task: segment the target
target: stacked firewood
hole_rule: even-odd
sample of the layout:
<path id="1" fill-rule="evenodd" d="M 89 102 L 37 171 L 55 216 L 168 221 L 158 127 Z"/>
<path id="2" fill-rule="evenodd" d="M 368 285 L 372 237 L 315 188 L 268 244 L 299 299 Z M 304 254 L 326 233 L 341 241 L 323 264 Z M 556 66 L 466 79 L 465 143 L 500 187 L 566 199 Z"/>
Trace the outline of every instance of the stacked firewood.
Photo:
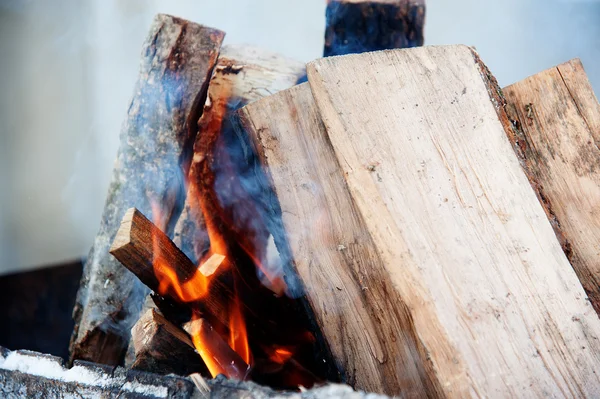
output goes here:
<path id="1" fill-rule="evenodd" d="M 599 296 L 600 183 L 597 167 L 600 157 L 600 107 L 579 61 L 570 61 L 502 90 L 473 48 L 459 45 L 390 50 L 320 59 L 305 65 L 257 49 L 233 46 L 220 48 L 223 33 L 171 17 L 158 16 L 145 46 L 142 73 L 122 135 L 123 141 L 101 229 L 89 259 L 76 312 L 80 319 L 73 343 L 72 357 L 117 364 L 130 346 L 129 367 L 161 373 L 224 375 L 233 379 L 250 379 L 284 389 L 338 379 L 366 391 L 409 396 L 598 396 L 600 392 Z M 326 55 L 422 44 L 423 3 L 419 1 L 382 1 L 379 8 L 348 0 L 329 3 Z M 352 31 L 333 12 L 373 13 L 394 11 L 397 19 L 378 18 L 383 36 L 401 32 L 403 40 L 373 41 L 365 27 Z"/>

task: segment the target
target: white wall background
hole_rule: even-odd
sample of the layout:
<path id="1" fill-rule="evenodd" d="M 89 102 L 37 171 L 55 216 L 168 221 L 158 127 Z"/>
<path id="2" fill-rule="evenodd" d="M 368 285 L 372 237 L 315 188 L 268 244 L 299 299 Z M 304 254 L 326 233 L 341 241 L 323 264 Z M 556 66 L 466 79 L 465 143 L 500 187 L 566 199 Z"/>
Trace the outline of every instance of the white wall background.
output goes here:
<path id="1" fill-rule="evenodd" d="M 160 12 L 169 13 L 227 31 L 226 43 L 250 43 L 305 61 L 319 57 L 322 50 L 325 0 L 52 0 L 0 0 L 0 273 L 50 264 L 86 255 L 98 228 L 113 161 L 118 147 L 118 135 L 137 74 L 139 52 L 153 14 Z M 581 58 L 596 90 L 600 95 L 600 2 L 592 0 L 427 0 L 426 44 L 462 43 L 476 46 L 483 58 L 503 86 L 574 57 Z"/>

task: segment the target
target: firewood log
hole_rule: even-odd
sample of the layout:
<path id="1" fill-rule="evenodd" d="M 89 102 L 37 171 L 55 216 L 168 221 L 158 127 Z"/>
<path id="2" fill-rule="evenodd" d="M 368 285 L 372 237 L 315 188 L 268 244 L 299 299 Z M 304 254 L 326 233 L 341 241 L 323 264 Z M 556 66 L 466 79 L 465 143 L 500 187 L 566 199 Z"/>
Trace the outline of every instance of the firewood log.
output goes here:
<path id="1" fill-rule="evenodd" d="M 247 46 L 223 46 L 215 70 L 209 85 L 208 94 L 202 118 L 199 122 L 199 130 L 194 147 L 194 154 L 189 174 L 189 186 L 184 209 L 175 228 L 174 242 L 194 263 L 198 262 L 209 248 L 210 244 L 206 223 L 213 223 L 216 230 L 222 221 L 219 217 L 221 205 L 215 195 L 222 194 L 230 201 L 235 201 L 235 193 L 229 191 L 229 186 L 222 187 L 223 193 L 217 193 L 217 175 L 227 166 L 215 155 L 217 142 L 221 140 L 227 140 L 232 131 L 228 119 L 231 112 L 253 101 L 292 86 L 305 75 L 304 64 L 260 49 Z M 209 213 L 214 219 L 206 221 L 203 212 Z"/>
<path id="2" fill-rule="evenodd" d="M 203 361 L 195 350 L 192 342 L 187 333 L 167 320 L 157 311 L 157 310 L 148 309 L 140 318 L 132 330 L 132 340 L 135 353 L 135 360 L 130 368 L 165 375 L 173 373 L 179 375 L 186 376 L 198 372 L 206 373 L 206 368 Z"/>
<path id="3" fill-rule="evenodd" d="M 202 273 L 202 268 L 194 264 L 175 245 L 164 232 L 163 232 L 135 208 L 131 208 L 125 214 L 112 246 L 110 252 L 122 265 L 133 273 L 144 285 L 152 290 L 170 298 L 175 302 L 183 306 L 189 303 L 200 306 L 209 315 L 226 325 L 229 321 L 227 304 L 234 298 L 230 288 L 216 279 L 207 280 Z M 168 276 L 171 276 L 173 284 L 162 286 Z"/>
<path id="4" fill-rule="evenodd" d="M 542 203 L 567 256 L 571 262 L 596 311 L 600 315 L 600 216 L 598 206 L 600 202 L 600 151 L 598 147 L 600 140 L 600 107 L 580 61 L 573 60 L 535 75 L 504 89 L 508 105 L 509 115 L 516 125 L 517 133 L 509 136 L 522 161 L 528 176 Z"/>
<path id="5" fill-rule="evenodd" d="M 280 251 L 288 246 L 319 325 L 346 380 L 361 389 L 410 396 L 451 397 L 492 396 L 579 396 L 596 397 L 600 392 L 600 378 L 594 371 L 600 363 L 599 347 L 600 322 L 566 258 L 506 136 L 511 128 L 496 81 L 472 50 L 463 46 L 440 46 L 320 59 L 308 65 L 309 86 L 300 86 L 256 102 L 239 111 L 239 126 L 249 135 L 269 177 L 275 194 L 271 209 L 279 210 L 288 240 L 276 236 Z"/>
<path id="6" fill-rule="evenodd" d="M 121 134 L 121 144 L 110 185 L 100 228 L 86 263 L 74 312 L 76 323 L 70 348 L 72 359 L 83 359 L 113 365 L 120 362 L 129 339 L 130 331 L 137 318 L 147 292 L 134 275 L 125 269 L 108 252 L 125 210 L 135 205 L 147 214 L 160 219 L 161 228 L 172 234 L 174 223 L 182 207 L 185 192 L 183 176 L 187 174 L 192 145 L 197 129 L 197 121 L 202 111 L 208 79 L 213 69 L 224 33 L 182 19 L 159 14 L 154 20 L 142 51 L 141 69 L 136 87 Z M 151 213 L 151 203 L 157 204 L 156 210 L 160 215 Z"/>
<path id="7" fill-rule="evenodd" d="M 425 20 L 425 0 L 328 0 L 326 12 L 326 19 L 324 57 L 389 49 L 422 46 L 424 41 L 423 31 Z"/>

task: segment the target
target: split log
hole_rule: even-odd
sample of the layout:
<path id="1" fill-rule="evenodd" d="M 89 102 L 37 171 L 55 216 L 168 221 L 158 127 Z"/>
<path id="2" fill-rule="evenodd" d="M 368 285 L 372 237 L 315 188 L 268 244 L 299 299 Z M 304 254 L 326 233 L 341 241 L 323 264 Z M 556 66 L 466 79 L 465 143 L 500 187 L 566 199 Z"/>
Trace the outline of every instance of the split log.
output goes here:
<path id="1" fill-rule="evenodd" d="M 424 41 L 423 31 L 425 22 L 425 0 L 328 0 L 326 12 L 326 19 L 324 57 L 381 50 L 422 46 Z"/>
<path id="2" fill-rule="evenodd" d="M 140 318 L 132 330 L 132 341 L 135 353 L 135 360 L 132 365 L 132 369 L 152 372 L 163 375 L 174 374 L 185 376 L 199 372 L 206 373 L 206 368 L 203 361 L 195 350 L 193 343 L 185 331 L 168 321 L 157 310 L 149 309 Z"/>
<path id="3" fill-rule="evenodd" d="M 128 343 L 131 328 L 139 316 L 139 312 L 147 292 L 143 286 L 108 253 L 109 248 L 125 210 L 134 205 L 150 215 L 152 201 L 156 204 L 162 227 L 172 233 L 174 221 L 181 209 L 185 192 L 183 184 L 197 128 L 196 123 L 201 113 L 208 79 L 212 71 L 224 33 L 182 19 L 159 14 L 154 20 L 143 48 L 140 74 L 126 120 L 121 130 L 121 144 L 109 189 L 100 229 L 86 263 L 74 312 L 76 323 L 71 344 L 71 358 L 89 360 L 113 365 L 120 362 Z"/>
<path id="4" fill-rule="evenodd" d="M 217 279 L 213 279 L 209 282 L 198 267 L 188 259 L 182 251 L 162 231 L 135 208 L 131 208 L 125 214 L 112 246 L 109 251 L 123 266 L 129 270 L 146 286 L 152 290 L 170 298 L 177 303 L 184 306 L 188 303 L 196 304 L 201 300 L 200 308 L 213 318 L 215 318 L 225 325 L 229 322 L 227 305 L 233 298 L 233 294 L 228 286 L 222 283 Z M 178 286 L 165 285 L 166 276 L 172 276 Z M 158 276 L 163 276 L 163 280 L 159 281 Z"/>
<path id="5" fill-rule="evenodd" d="M 280 210 L 295 266 L 316 315 L 318 323 L 346 380 L 358 388 L 391 394 L 439 397 L 518 396 L 525 392 L 536 397 L 572 395 L 594 397 L 600 392 L 600 381 L 597 375 L 600 322 L 567 260 L 505 135 L 511 128 L 494 78 L 471 49 L 463 46 L 441 46 L 322 59 L 308 65 L 308 75 L 314 103 L 306 86 L 300 86 L 247 106 L 239 112 L 240 124 L 250 136 L 268 173 L 278 200 L 271 208 Z M 279 237 L 280 251 L 288 245 Z"/>
<path id="6" fill-rule="evenodd" d="M 222 220 L 221 201 L 216 197 L 221 194 L 231 206 L 238 199 L 229 182 L 231 175 L 242 174 L 243 170 L 232 172 L 229 168 L 235 167 L 234 163 L 217 157 L 217 143 L 231 141 L 230 137 L 232 133 L 228 118 L 232 112 L 251 102 L 292 86 L 306 74 L 304 64 L 260 49 L 246 46 L 223 46 L 209 86 L 208 94 L 202 117 L 199 123 L 199 130 L 194 147 L 194 154 L 189 174 L 189 186 L 184 209 L 175 228 L 174 242 L 194 263 L 198 262 L 211 246 L 206 224 L 212 223 L 214 229 L 219 229 L 219 224 L 234 224 Z M 236 151 L 228 149 L 227 157 L 235 156 Z M 215 220 L 205 220 L 204 212 L 211 215 Z M 243 213 L 245 220 L 256 215 Z"/>
<path id="7" fill-rule="evenodd" d="M 600 148 L 600 107 L 580 61 L 574 60 L 535 75 L 504 89 L 508 105 L 509 115 L 516 125 L 518 133 L 509 136 L 523 163 L 528 176 L 542 203 L 567 256 L 571 262 L 597 313 L 600 314 L 600 218 L 598 206 L 600 202 Z"/>

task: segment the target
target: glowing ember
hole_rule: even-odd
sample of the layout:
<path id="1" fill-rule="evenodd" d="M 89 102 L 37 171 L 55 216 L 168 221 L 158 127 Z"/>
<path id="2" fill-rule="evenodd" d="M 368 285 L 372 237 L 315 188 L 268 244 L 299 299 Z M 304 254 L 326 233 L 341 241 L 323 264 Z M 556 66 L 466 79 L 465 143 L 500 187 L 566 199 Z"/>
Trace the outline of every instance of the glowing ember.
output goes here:
<path id="1" fill-rule="evenodd" d="M 246 326 L 240 309 L 239 299 L 236 295 L 236 297 L 232 304 L 230 311 L 230 320 L 229 329 L 230 331 L 229 344 L 232 349 L 241 356 L 246 363 L 251 364 L 251 354 L 248 341 Z"/>
<path id="2" fill-rule="evenodd" d="M 292 357 L 293 353 L 293 352 L 287 349 L 283 348 L 277 348 L 279 349 L 275 349 L 270 357 L 270 359 L 276 363 L 280 364 L 284 364 L 286 362 Z"/>

